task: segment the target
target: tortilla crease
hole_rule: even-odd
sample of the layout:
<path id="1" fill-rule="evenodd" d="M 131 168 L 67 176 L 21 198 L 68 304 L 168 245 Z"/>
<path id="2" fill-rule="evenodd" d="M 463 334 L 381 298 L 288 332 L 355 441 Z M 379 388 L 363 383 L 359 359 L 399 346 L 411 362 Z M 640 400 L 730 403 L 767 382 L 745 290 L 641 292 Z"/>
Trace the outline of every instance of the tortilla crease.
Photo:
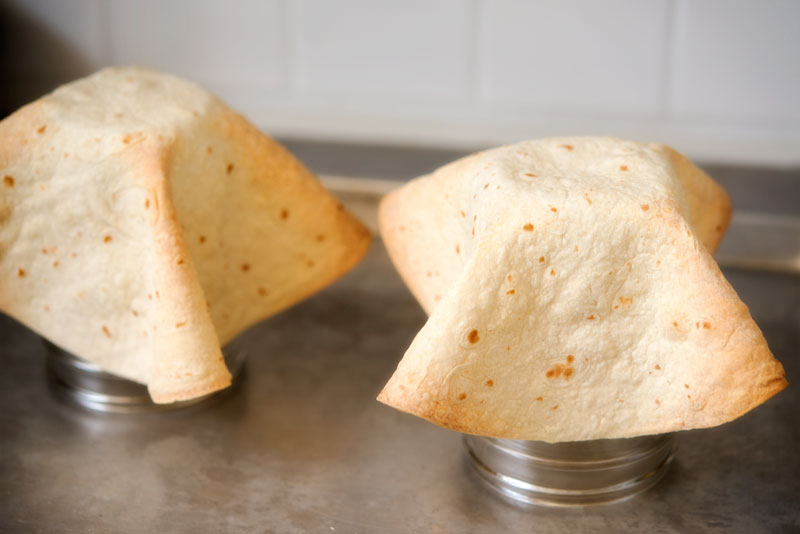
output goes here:
<path id="1" fill-rule="evenodd" d="M 56 344 L 115 374 L 147 385 L 154 402 L 165 403 L 202 396 L 231 384 L 220 348 L 248 326 L 294 304 L 331 283 L 358 262 L 368 248 L 369 232 L 287 151 L 202 88 L 177 78 L 140 68 L 111 68 L 67 85 L 21 109 L 0 123 L 0 190 L 0 308 Z"/>
<path id="2" fill-rule="evenodd" d="M 391 257 L 406 284 L 430 316 L 378 398 L 382 402 L 456 431 L 495 437 L 553 442 L 628 437 L 718 425 L 740 416 L 786 387 L 783 368 L 773 357 L 758 327 L 711 257 L 729 224 L 731 211 L 728 195 L 702 171 L 669 147 L 610 138 L 565 138 L 524 142 L 472 155 L 409 183 L 382 200 L 379 226 Z"/>

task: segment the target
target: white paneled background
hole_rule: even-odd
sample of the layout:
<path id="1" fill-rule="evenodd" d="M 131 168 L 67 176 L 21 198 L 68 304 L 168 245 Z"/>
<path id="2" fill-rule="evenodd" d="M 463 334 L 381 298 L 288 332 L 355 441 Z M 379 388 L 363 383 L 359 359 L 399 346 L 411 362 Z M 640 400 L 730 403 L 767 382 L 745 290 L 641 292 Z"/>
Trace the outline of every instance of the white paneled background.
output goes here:
<path id="1" fill-rule="evenodd" d="M 280 137 L 475 149 L 544 135 L 607 134 L 669 143 L 701 161 L 786 166 L 800 166 L 800 1 L 790 0 L 435 0 L 235 0 L 0 0 L 3 105 L 11 109 L 68 80 L 112 64 L 142 64 L 176 73 L 207 86 L 266 131 Z"/>

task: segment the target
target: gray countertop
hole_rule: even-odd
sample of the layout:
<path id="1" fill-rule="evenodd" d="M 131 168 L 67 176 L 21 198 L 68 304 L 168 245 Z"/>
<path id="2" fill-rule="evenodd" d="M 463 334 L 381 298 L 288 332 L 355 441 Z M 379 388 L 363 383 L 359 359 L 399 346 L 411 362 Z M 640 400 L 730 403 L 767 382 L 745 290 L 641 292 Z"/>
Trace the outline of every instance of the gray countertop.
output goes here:
<path id="1" fill-rule="evenodd" d="M 800 374 L 800 278 L 795 275 L 728 269 L 726 275 L 751 309 L 776 356 L 783 362 L 792 386 L 738 421 L 717 428 L 679 433 L 679 451 L 672 469 L 658 487 L 621 504 L 581 509 L 518 508 L 499 499 L 481 486 L 468 467 L 459 435 L 379 404 L 374 398 L 426 317 L 393 270 L 380 241 L 376 241 L 362 265 L 330 289 L 248 331 L 241 341 L 250 353 L 246 377 L 236 389 L 200 406 L 173 413 L 115 416 L 92 414 L 62 404 L 52 394 L 45 379 L 44 352 L 38 337 L 12 320 L 0 316 L 4 371 L 0 378 L 0 518 L 1 532 L 272 532 L 276 533 L 541 532 L 800 532 L 800 399 L 795 381 Z"/>

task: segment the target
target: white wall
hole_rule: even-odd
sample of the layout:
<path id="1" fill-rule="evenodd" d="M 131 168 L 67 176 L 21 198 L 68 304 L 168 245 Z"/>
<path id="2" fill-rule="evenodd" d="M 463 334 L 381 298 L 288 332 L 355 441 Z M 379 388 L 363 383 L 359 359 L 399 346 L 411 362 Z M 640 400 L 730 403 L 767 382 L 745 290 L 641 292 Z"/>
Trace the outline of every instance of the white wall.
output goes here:
<path id="1" fill-rule="evenodd" d="M 800 165 L 800 0 L 580 0 L 540 1 L 506 0 L 241 0 L 225 2 L 206 0 L 7 0 L 2 2 L 4 91 L 11 100 L 36 97 L 36 92 L 110 64 L 144 64 L 183 75 L 209 87 L 271 134 L 279 136 L 474 148 L 541 136 L 576 134 L 606 134 L 667 142 L 705 162 Z"/>

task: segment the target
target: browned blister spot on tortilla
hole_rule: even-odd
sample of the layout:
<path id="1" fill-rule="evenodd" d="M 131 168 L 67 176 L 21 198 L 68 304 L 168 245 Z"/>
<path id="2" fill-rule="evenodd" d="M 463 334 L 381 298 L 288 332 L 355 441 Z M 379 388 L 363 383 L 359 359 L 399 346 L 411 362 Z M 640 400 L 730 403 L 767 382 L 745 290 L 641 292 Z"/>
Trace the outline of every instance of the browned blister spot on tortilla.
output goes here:
<path id="1" fill-rule="evenodd" d="M 324 234 L 318 234 L 315 238 L 317 242 L 321 242 L 325 241 L 326 238 Z"/>
<path id="2" fill-rule="evenodd" d="M 311 259 L 308 259 L 306 262 L 307 267 L 312 268 L 315 266 L 315 262 Z"/>
<path id="3" fill-rule="evenodd" d="M 619 301 L 621 305 L 628 305 L 632 304 L 633 300 L 633 298 L 632 297 L 628 297 L 620 296 Z"/>
<path id="4" fill-rule="evenodd" d="M 103 238 L 103 242 L 106 243 L 107 243 L 111 242 L 113 238 L 109 235 L 105 235 Z"/>
<path id="5" fill-rule="evenodd" d="M 58 260 L 54 260 L 52 264 L 53 268 L 58 268 L 60 264 Z"/>
<path id="6" fill-rule="evenodd" d="M 103 325 L 101 326 L 102 330 L 105 335 L 110 338 L 112 337 L 111 333 L 107 326 Z"/>
<path id="7" fill-rule="evenodd" d="M 566 150 L 570 151 L 574 150 L 574 146 L 572 145 L 566 144 L 562 144 L 561 147 L 566 149 Z"/>
<path id="8" fill-rule="evenodd" d="M 240 267 L 243 273 L 244 272 L 248 272 L 250 269 L 250 265 L 247 263 L 243 263 Z"/>
<path id="9" fill-rule="evenodd" d="M 467 338 L 470 344 L 474 344 L 477 343 L 480 339 L 478 330 L 474 329 L 468 333 L 468 334 Z"/>
<path id="10" fill-rule="evenodd" d="M 206 149 L 207 154 L 211 154 L 213 152 L 213 148 L 211 146 L 207 146 Z"/>
<path id="11" fill-rule="evenodd" d="M 552 212 L 556 212 L 558 211 L 557 208 L 553 207 L 551 207 L 550 210 Z"/>
<path id="12" fill-rule="evenodd" d="M 3 180 L 5 188 L 6 187 L 10 187 L 8 188 L 14 187 L 15 181 L 13 177 L 9 175 L 5 175 Z"/>
<path id="13" fill-rule="evenodd" d="M 138 317 L 138 311 L 134 310 L 131 310 L 133 316 Z"/>
<path id="14" fill-rule="evenodd" d="M 17 273 L 18 277 L 23 278 L 26 276 L 26 271 L 22 268 L 18 268 L 18 269 Z"/>
<path id="15" fill-rule="evenodd" d="M 434 300 L 435 302 L 439 302 L 441 299 L 442 298 L 441 295 L 437 295 L 439 294 L 435 295 L 434 296 Z"/>
<path id="16" fill-rule="evenodd" d="M 463 392 L 458 395 L 458 400 L 465 400 L 467 396 L 466 393 Z"/>
<path id="17" fill-rule="evenodd" d="M 648 211 L 649 209 L 649 205 L 647 204 L 643 204 L 640 206 L 643 211 Z"/>
<path id="18" fill-rule="evenodd" d="M 202 244 L 206 242 L 206 237 L 202 235 L 200 235 L 198 239 L 198 241 L 201 245 Z"/>
<path id="19" fill-rule="evenodd" d="M 257 289 L 257 293 L 261 296 L 266 296 L 268 292 L 267 291 L 266 289 L 262 287 L 258 287 Z"/>
<path id="20" fill-rule="evenodd" d="M 455 247 L 456 254 L 460 254 L 460 245 L 457 243 Z"/>
<path id="21" fill-rule="evenodd" d="M 627 165 L 621 165 L 619 168 L 620 171 L 628 171 L 629 169 Z"/>
<path id="22" fill-rule="evenodd" d="M 574 373 L 574 369 L 570 367 L 568 368 L 566 368 L 564 372 L 564 376 L 566 380 L 569 380 Z"/>
<path id="23" fill-rule="evenodd" d="M 491 379 L 490 379 L 486 381 L 485 384 L 488 387 L 493 387 L 494 385 L 494 381 Z"/>
<path id="24" fill-rule="evenodd" d="M 550 369 L 545 374 L 546 378 L 558 378 L 563 374 L 565 367 L 564 365 L 559 363 L 560 364 L 556 364 Z"/>
<path id="25" fill-rule="evenodd" d="M 717 225 L 715 228 L 716 231 L 718 232 L 722 232 L 722 228 L 723 229 L 721 225 Z"/>
<path id="26" fill-rule="evenodd" d="M 553 411 L 558 409 L 559 405 L 555 405 L 551 407 L 551 411 L 552 409 Z"/>
<path id="27" fill-rule="evenodd" d="M 659 364 L 656 364 L 654 367 L 654 369 L 659 370 L 661 370 L 661 368 Z"/>
<path id="28" fill-rule="evenodd" d="M 177 265 L 181 265 L 184 264 L 184 260 L 182 259 L 180 259 L 176 261 Z"/>
<path id="29" fill-rule="evenodd" d="M 592 205 L 592 201 L 590 197 L 589 198 L 588 193 L 585 193 L 585 198 L 588 204 L 591 205 Z"/>
<path id="30" fill-rule="evenodd" d="M 180 322 L 177 322 L 175 325 L 176 328 L 180 328 L 186 325 L 187 323 L 184 321 Z"/>
<path id="31" fill-rule="evenodd" d="M 589 316 L 585 319 L 590 320 L 595 320 L 596 318 L 593 314 Z"/>
<path id="32" fill-rule="evenodd" d="M 555 269 L 551 269 L 550 274 L 552 276 L 554 276 L 556 274 L 554 270 Z"/>
<path id="33" fill-rule="evenodd" d="M 535 229 L 534 228 L 533 224 L 529 223 L 528 223 L 523 226 L 523 230 L 527 232 L 531 232 Z"/>
<path id="34" fill-rule="evenodd" d="M 280 214 L 280 218 L 283 220 L 287 220 L 290 214 L 288 210 L 284 208 L 284 209 L 281 210 Z"/>
<path id="35" fill-rule="evenodd" d="M 705 321 L 703 321 L 702 324 L 703 328 L 706 329 L 711 329 L 711 325 L 709 322 Z"/>
<path id="36" fill-rule="evenodd" d="M 488 183 L 487 182 L 484 186 L 483 190 L 484 188 L 484 190 L 488 189 L 488 188 L 490 184 Z"/>
<path id="37" fill-rule="evenodd" d="M 568 364 L 569 364 L 573 363 L 575 359 L 574 355 L 570 354 L 566 356 L 566 360 Z"/>
<path id="38" fill-rule="evenodd" d="M 461 209 L 460 213 L 463 218 L 466 218 L 466 213 L 462 210 Z"/>
<path id="39" fill-rule="evenodd" d="M 145 209 L 149 209 L 150 205 L 150 199 L 145 199 L 144 205 Z"/>
<path id="40" fill-rule="evenodd" d="M 234 168 L 234 164 L 232 163 L 228 163 L 226 169 L 226 174 L 230 175 L 233 172 Z"/>
<path id="41" fill-rule="evenodd" d="M 655 399 L 655 403 L 658 405 L 661 405 L 661 401 L 659 399 Z"/>
<path id="42" fill-rule="evenodd" d="M 536 177 L 538 176 L 534 173 L 530 172 L 526 172 L 525 175 L 529 177 Z"/>
<path id="43" fill-rule="evenodd" d="M 543 402 L 543 398 L 544 397 L 540 396 L 536 398 L 536 400 L 541 402 L 542 400 Z"/>
<path id="44" fill-rule="evenodd" d="M 678 324 L 675 320 L 674 322 L 673 320 L 672 325 L 677 328 L 678 326 Z"/>
<path id="45" fill-rule="evenodd" d="M 505 293 L 508 295 L 514 295 L 515 293 L 515 289 L 511 289 Z"/>
<path id="46" fill-rule="evenodd" d="M 690 386 L 688 384 L 684 384 L 684 385 L 686 389 L 690 389 Z"/>
<path id="47" fill-rule="evenodd" d="M 508 274 L 507 276 L 507 280 L 510 282 L 513 282 L 513 276 L 512 274 Z"/>
<path id="48" fill-rule="evenodd" d="M 45 132 L 47 127 L 46 125 L 42 125 L 37 129 L 37 133 L 40 134 L 46 133 Z"/>
<path id="49" fill-rule="evenodd" d="M 543 256 L 541 256 L 538 261 L 540 262 L 538 263 L 544 263 L 545 259 L 545 257 Z"/>

